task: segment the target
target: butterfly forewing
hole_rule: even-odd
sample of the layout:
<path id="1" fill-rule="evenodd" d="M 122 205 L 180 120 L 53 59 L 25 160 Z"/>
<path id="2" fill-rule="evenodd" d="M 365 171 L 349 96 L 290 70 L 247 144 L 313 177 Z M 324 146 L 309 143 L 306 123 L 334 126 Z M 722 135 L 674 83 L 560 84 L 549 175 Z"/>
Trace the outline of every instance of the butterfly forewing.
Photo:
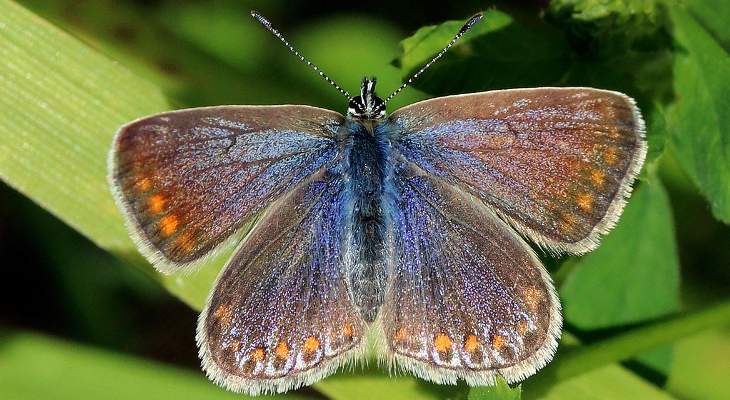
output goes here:
<path id="1" fill-rule="evenodd" d="M 134 239 L 150 260 L 163 272 L 173 272 L 205 256 L 241 228 L 268 205 L 332 159 L 335 146 L 333 138 L 343 119 L 339 113 L 307 106 L 221 106 L 169 112 L 134 121 L 122 127 L 116 135 L 110 155 L 110 184 L 120 207 L 124 210 Z"/>
<path id="2" fill-rule="evenodd" d="M 382 330 L 385 346 L 381 356 L 425 379 L 441 383 L 456 383 L 457 378 L 465 379 L 470 385 L 492 385 L 497 372 L 509 382 L 516 382 L 532 374 L 550 360 L 556 348 L 561 326 L 560 307 L 551 281 L 544 268 L 526 243 L 491 211 L 472 196 L 451 185 L 443 179 L 427 173 L 412 163 L 402 163 L 396 170 L 393 182 L 394 201 L 389 207 L 393 220 L 393 250 L 391 254 L 391 274 L 382 311 Z"/>
<path id="3" fill-rule="evenodd" d="M 620 93 L 587 88 L 538 88 L 530 89 L 504 90 L 437 98 L 410 105 L 393 113 L 391 119 L 398 127 L 394 145 L 402 154 L 425 170 L 467 189 L 495 209 L 499 215 L 536 243 L 552 250 L 581 253 L 596 247 L 599 236 L 612 228 L 621 212 L 632 183 L 643 163 L 646 150 L 643 121 L 632 99 Z"/>
<path id="4" fill-rule="evenodd" d="M 340 177 L 328 172 L 318 174 L 301 184 L 269 209 L 236 251 L 222 272 L 199 320 L 198 337 L 201 357 L 209 377 L 230 390 L 252 394 L 283 391 L 319 380 L 359 353 L 363 339 L 364 323 L 360 313 L 352 304 L 343 270 L 343 236 L 346 231 L 342 216 L 343 183 Z"/>

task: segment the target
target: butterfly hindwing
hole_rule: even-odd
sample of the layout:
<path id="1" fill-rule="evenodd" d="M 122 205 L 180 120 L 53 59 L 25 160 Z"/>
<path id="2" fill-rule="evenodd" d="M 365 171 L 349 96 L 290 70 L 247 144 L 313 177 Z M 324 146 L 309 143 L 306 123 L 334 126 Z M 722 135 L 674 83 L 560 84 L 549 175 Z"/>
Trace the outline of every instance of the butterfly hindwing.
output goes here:
<path id="1" fill-rule="evenodd" d="M 616 223 L 631 189 L 631 185 L 645 158 L 644 124 L 633 100 L 622 93 L 586 88 L 537 88 L 494 91 L 437 98 L 410 105 L 394 112 L 390 118 L 398 127 L 398 134 L 394 141 L 398 150 L 421 168 L 466 189 L 494 208 L 500 216 L 537 244 L 555 251 L 586 252 L 596 247 L 600 234 L 605 234 Z"/>
<path id="2" fill-rule="evenodd" d="M 334 135 L 344 119 L 339 113 L 307 106 L 221 106 L 168 112 L 137 120 L 122 127 L 116 134 L 109 158 L 109 181 L 120 209 L 124 210 L 133 239 L 158 269 L 167 273 L 181 269 L 204 257 L 248 223 L 269 204 L 331 160 L 335 151 Z"/>
<path id="3" fill-rule="evenodd" d="M 343 271 L 342 241 L 346 230 L 342 216 L 343 180 L 334 174 L 320 171 L 271 206 L 234 254 L 222 271 L 199 319 L 198 340 L 203 365 L 209 377 L 228 389 L 253 395 L 265 392 L 280 392 L 314 382 L 334 372 L 337 367 L 361 353 L 365 327 L 360 311 L 353 306 Z"/>
<path id="4" fill-rule="evenodd" d="M 381 315 L 382 357 L 423 378 L 439 383 L 455 383 L 459 377 L 471 385 L 492 385 L 497 372 L 509 382 L 516 382 L 532 374 L 550 360 L 556 348 L 561 326 L 560 306 L 549 276 L 529 246 L 505 223 L 477 199 L 441 178 L 431 175 L 412 163 L 404 162 L 395 168 L 393 183 L 394 202 L 388 207 L 393 219 L 393 243 L 391 255 L 391 273 Z"/>

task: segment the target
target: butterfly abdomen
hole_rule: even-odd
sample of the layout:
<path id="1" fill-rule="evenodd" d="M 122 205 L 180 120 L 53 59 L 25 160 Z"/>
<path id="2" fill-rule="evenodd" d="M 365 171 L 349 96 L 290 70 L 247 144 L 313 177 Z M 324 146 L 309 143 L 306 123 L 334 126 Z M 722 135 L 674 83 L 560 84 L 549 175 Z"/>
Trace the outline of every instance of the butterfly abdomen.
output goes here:
<path id="1" fill-rule="evenodd" d="M 351 197 L 348 219 L 352 228 L 351 249 L 352 253 L 351 264 L 347 272 L 350 291 L 354 303 L 361 311 L 366 322 L 374 321 L 382 303 L 387 279 L 385 264 L 386 217 L 382 207 L 385 177 L 389 160 L 389 148 L 383 136 L 375 135 L 359 123 L 353 121 L 348 125 L 352 140 L 346 151 L 346 165 L 345 172 L 349 177 L 347 188 Z"/>

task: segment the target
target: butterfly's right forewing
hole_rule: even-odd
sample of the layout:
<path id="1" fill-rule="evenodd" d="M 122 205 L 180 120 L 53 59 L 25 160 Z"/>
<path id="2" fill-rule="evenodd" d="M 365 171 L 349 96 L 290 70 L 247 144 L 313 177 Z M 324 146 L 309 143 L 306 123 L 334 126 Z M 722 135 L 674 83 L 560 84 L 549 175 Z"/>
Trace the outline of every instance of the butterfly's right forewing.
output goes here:
<path id="1" fill-rule="evenodd" d="M 398 151 L 425 170 L 475 194 L 521 233 L 543 247 L 556 251 L 583 253 L 597 247 L 599 236 L 608 232 L 616 223 L 631 190 L 631 185 L 643 164 L 646 152 L 643 121 L 634 101 L 622 93 L 588 88 L 537 88 L 492 91 L 431 99 L 408 106 L 394 112 L 390 118 L 398 127 L 396 141 Z"/>
<path id="2" fill-rule="evenodd" d="M 124 211 L 132 238 L 161 272 L 174 272 L 204 257 L 248 223 L 268 205 L 333 159 L 336 149 L 334 135 L 344 119 L 339 113 L 307 106 L 220 106 L 168 112 L 137 120 L 122 127 L 115 137 L 109 160 L 109 181 L 118 204 Z"/>

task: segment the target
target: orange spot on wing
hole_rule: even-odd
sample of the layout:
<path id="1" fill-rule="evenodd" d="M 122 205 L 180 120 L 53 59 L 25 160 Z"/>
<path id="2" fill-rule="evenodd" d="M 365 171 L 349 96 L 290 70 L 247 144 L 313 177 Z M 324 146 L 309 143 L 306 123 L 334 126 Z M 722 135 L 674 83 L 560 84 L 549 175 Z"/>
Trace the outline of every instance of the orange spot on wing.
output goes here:
<path id="1" fill-rule="evenodd" d="M 231 340 L 231 347 L 233 350 L 233 351 L 237 353 L 241 351 L 241 349 L 243 346 L 242 340 L 239 338 L 234 338 L 232 339 Z"/>
<path id="2" fill-rule="evenodd" d="M 596 188 L 601 189 L 605 183 L 605 171 L 598 169 L 591 171 L 591 181 Z"/>
<path id="3" fill-rule="evenodd" d="M 560 214 L 561 220 L 556 221 L 556 225 L 560 232 L 564 234 L 568 234 L 572 231 L 575 226 L 576 222 L 576 218 L 573 214 L 566 212 L 561 212 Z"/>
<path id="4" fill-rule="evenodd" d="M 585 193 L 578 196 L 576 203 L 581 210 L 586 213 L 590 213 L 592 209 L 592 195 L 589 193 Z"/>
<path id="5" fill-rule="evenodd" d="M 503 347 L 506 342 L 506 338 L 505 337 L 498 334 L 494 334 L 492 337 L 492 346 L 494 350 L 498 351 Z"/>
<path id="6" fill-rule="evenodd" d="M 214 315 L 223 325 L 227 325 L 229 324 L 232 317 L 232 313 L 231 311 L 226 304 L 222 304 L 215 310 Z"/>
<path id="7" fill-rule="evenodd" d="M 152 213 L 157 214 L 163 210 L 165 205 L 167 201 L 163 195 L 159 194 L 155 194 L 149 198 L 147 202 L 149 209 Z"/>
<path id="8" fill-rule="evenodd" d="M 178 218 L 173 215 L 165 215 L 160 221 L 160 229 L 164 236 L 168 237 L 172 235 L 178 229 L 179 225 Z"/>
<path id="9" fill-rule="evenodd" d="M 290 355 L 290 351 L 286 343 L 282 341 L 281 343 L 280 341 L 274 351 L 275 356 L 280 359 L 288 359 L 289 355 Z"/>
<path id="10" fill-rule="evenodd" d="M 464 345 L 464 349 L 468 352 L 473 352 L 478 349 L 479 344 L 480 344 L 476 336 L 472 334 L 471 334 L 469 335 L 468 335 Z"/>
<path id="11" fill-rule="evenodd" d="M 227 308 L 226 304 L 221 304 L 217 309 L 214 314 L 217 318 L 221 318 L 227 312 Z"/>
<path id="12" fill-rule="evenodd" d="M 604 160 L 608 165 L 613 166 L 617 159 L 617 155 L 616 154 L 617 150 L 615 147 L 611 146 L 606 149 L 603 153 L 603 158 Z"/>
<path id="13" fill-rule="evenodd" d="M 265 354 L 263 349 L 259 348 L 255 349 L 251 352 L 251 359 L 254 361 L 259 362 L 263 361 Z"/>
<path id="14" fill-rule="evenodd" d="M 347 337 L 350 337 L 354 335 L 354 331 L 353 327 L 349 324 L 346 324 L 342 327 L 341 332 L 342 334 Z"/>
<path id="15" fill-rule="evenodd" d="M 145 177 L 140 177 L 135 183 L 135 187 L 138 192 L 143 193 L 148 191 L 152 186 L 152 182 L 149 178 Z"/>
<path id="16" fill-rule="evenodd" d="M 402 328 L 397 331 L 395 336 L 394 339 L 396 341 L 405 340 L 408 336 L 408 334 L 405 328 Z"/>
<path id="17" fill-rule="evenodd" d="M 320 344 L 319 342 L 315 337 L 311 336 L 305 340 L 303 347 L 304 352 L 309 353 L 313 353 L 318 350 Z"/>
<path id="18" fill-rule="evenodd" d="M 452 344 L 451 340 L 448 335 L 440 334 L 435 338 L 434 342 L 434 346 L 438 352 L 446 352 L 451 348 Z"/>
<path id="19" fill-rule="evenodd" d="M 520 336 L 523 336 L 528 330 L 528 325 L 526 321 L 524 320 L 522 320 L 519 325 L 517 331 Z"/>
<path id="20" fill-rule="evenodd" d="M 543 295 L 535 286 L 530 286 L 525 289 L 524 294 L 524 300 L 530 309 L 534 311 L 537 307 L 542 299 Z"/>

